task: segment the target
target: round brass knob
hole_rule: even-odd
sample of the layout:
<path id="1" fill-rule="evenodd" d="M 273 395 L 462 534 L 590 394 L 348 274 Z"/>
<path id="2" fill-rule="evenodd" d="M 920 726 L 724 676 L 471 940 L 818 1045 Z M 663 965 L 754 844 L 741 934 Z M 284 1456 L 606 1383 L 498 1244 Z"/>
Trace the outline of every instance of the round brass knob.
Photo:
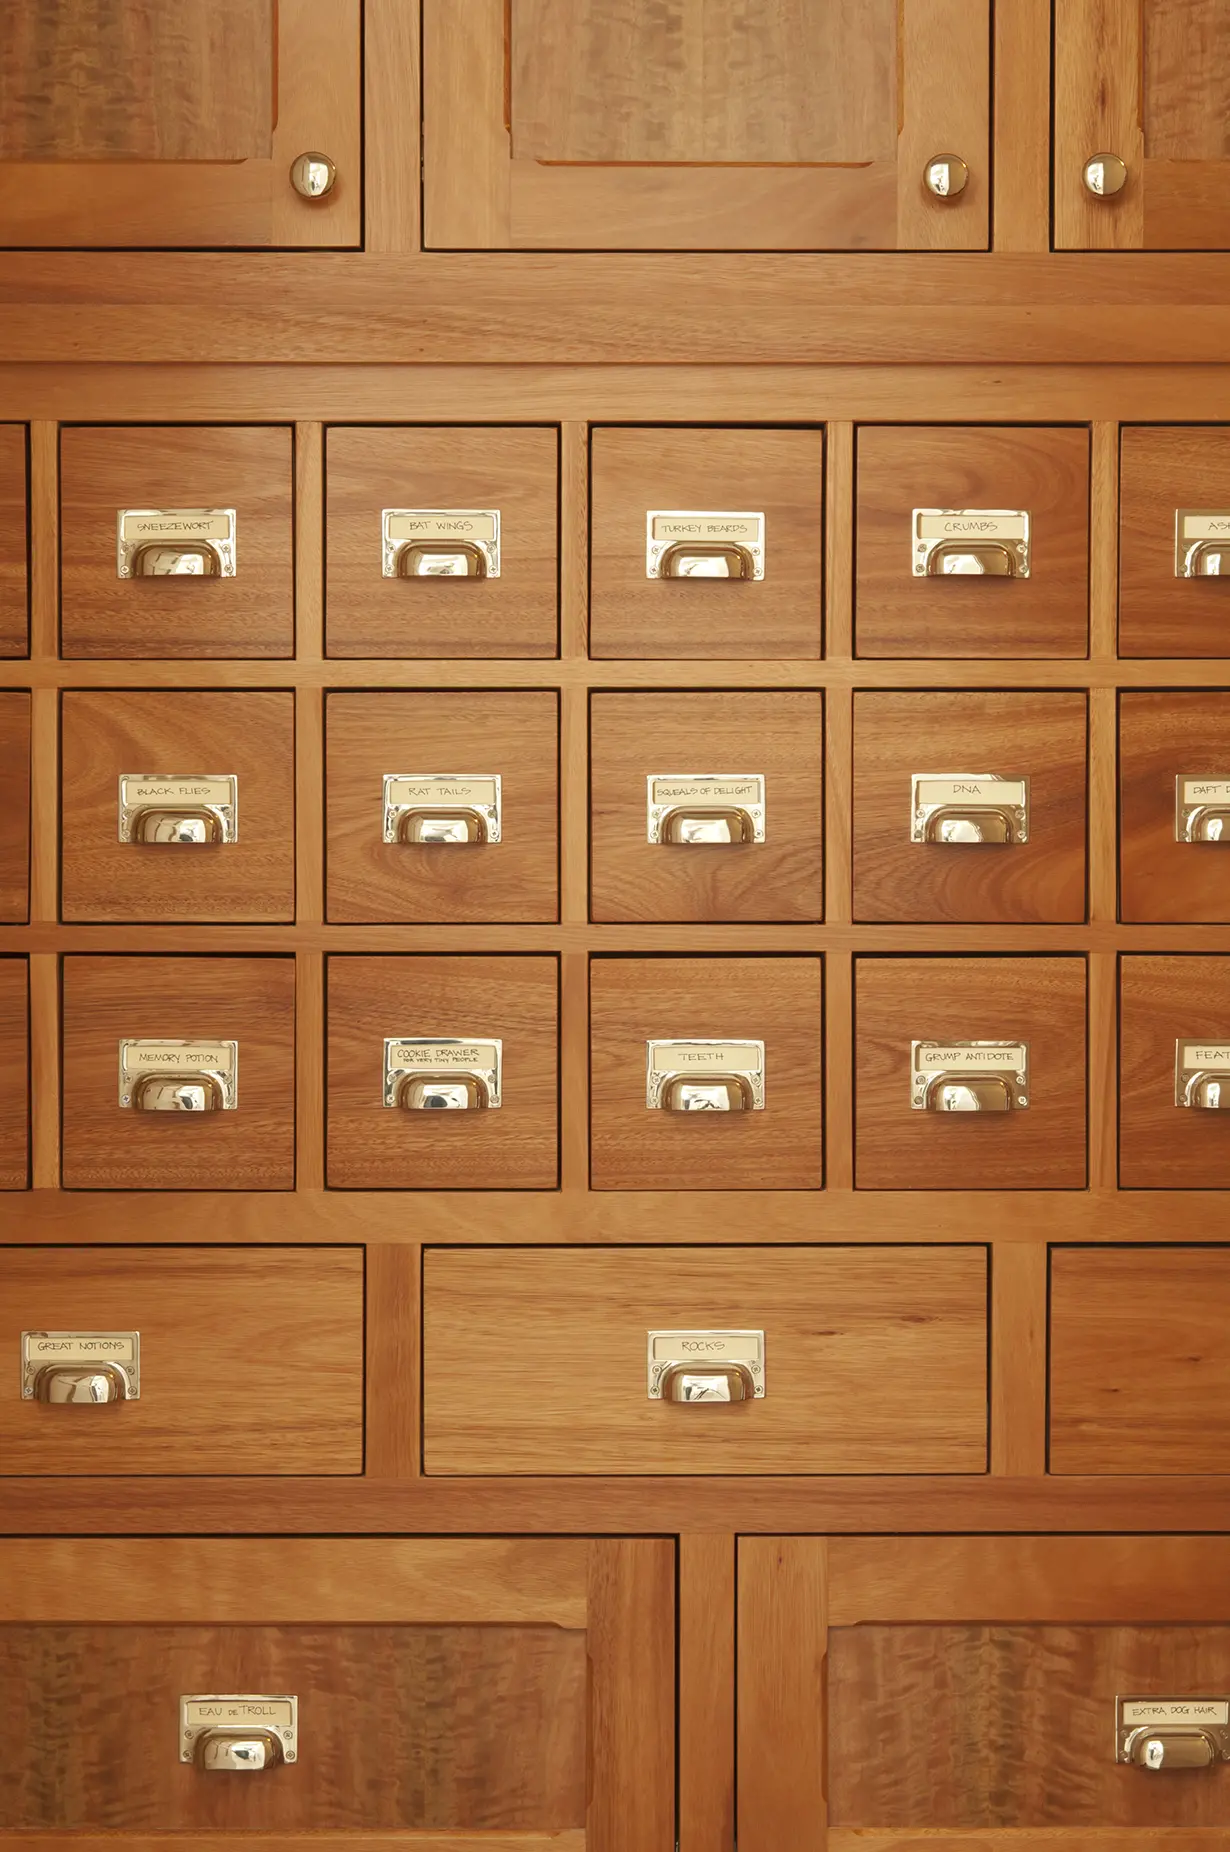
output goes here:
<path id="1" fill-rule="evenodd" d="M 297 192 L 306 199 L 316 200 L 325 196 L 333 189 L 336 177 L 336 164 L 324 153 L 309 151 L 299 155 L 292 164 L 290 175 L 292 184 Z"/>
<path id="2" fill-rule="evenodd" d="M 969 180 L 969 170 L 966 162 L 958 155 L 950 153 L 942 153 L 932 157 L 924 169 L 924 183 L 928 191 L 939 199 L 954 198 L 963 192 Z"/>
<path id="3" fill-rule="evenodd" d="M 1085 163 L 1083 171 L 1084 184 L 1089 193 L 1096 197 L 1113 197 L 1122 191 L 1127 181 L 1128 171 L 1126 164 L 1118 155 L 1103 152 L 1092 155 Z"/>

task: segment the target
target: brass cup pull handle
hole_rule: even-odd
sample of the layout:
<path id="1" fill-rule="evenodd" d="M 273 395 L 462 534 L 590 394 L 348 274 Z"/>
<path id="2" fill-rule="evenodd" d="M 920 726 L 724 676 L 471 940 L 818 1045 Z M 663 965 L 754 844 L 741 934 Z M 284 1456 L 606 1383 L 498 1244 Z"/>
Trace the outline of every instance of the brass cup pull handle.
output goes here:
<path id="1" fill-rule="evenodd" d="M 448 808 L 426 807 L 408 808 L 400 813 L 397 824 L 397 837 L 400 842 L 426 845 L 485 844 L 489 841 L 488 821 L 482 811 L 470 806 Z"/>
<path id="2" fill-rule="evenodd" d="M 1008 812 L 996 807 L 944 807 L 934 811 L 927 818 L 924 841 L 944 844 L 971 843 L 978 844 L 1011 844 L 1017 840 L 1013 819 Z"/>
<path id="3" fill-rule="evenodd" d="M 1010 577 L 1017 576 L 1017 558 L 1010 548 L 995 542 L 974 543 L 963 541 L 937 544 L 927 558 L 927 576 L 989 576 Z"/>
<path id="4" fill-rule="evenodd" d="M 755 1104 L 753 1088 L 748 1078 L 740 1074 L 701 1077 L 685 1073 L 668 1075 L 662 1085 L 660 1098 L 662 1109 L 677 1112 L 715 1111 L 751 1111 Z"/>
<path id="5" fill-rule="evenodd" d="M 487 1110 L 491 1105 L 490 1089 L 486 1080 L 481 1074 L 455 1071 L 434 1073 L 414 1073 L 407 1076 L 401 1084 L 398 1094 L 398 1104 L 406 1110 Z"/>
<path id="6" fill-rule="evenodd" d="M 1001 1075 L 964 1075 L 959 1078 L 940 1074 L 927 1085 L 924 1100 L 926 1110 L 936 1112 L 1007 1112 L 1013 1109 L 1014 1095 L 1009 1081 Z"/>
<path id="7" fill-rule="evenodd" d="M 1130 1733 L 1124 1746 L 1124 1759 L 1156 1773 L 1209 1767 L 1219 1759 L 1219 1750 L 1212 1736 L 1198 1727 L 1140 1727 Z"/>
<path id="8" fill-rule="evenodd" d="M 483 548 L 470 541 L 458 540 L 410 540 L 399 546 L 396 555 L 396 577 L 467 577 L 484 578 L 488 576 L 488 558 Z"/>
<path id="9" fill-rule="evenodd" d="M 662 1400 L 674 1403 L 731 1403 L 753 1400 L 755 1393 L 754 1377 L 747 1365 L 739 1362 L 699 1363 L 676 1362 L 668 1365 L 661 1377 L 660 1396 Z"/>
<path id="10" fill-rule="evenodd" d="M 1209 805 L 1196 807 L 1185 819 L 1183 839 L 1189 842 L 1208 843 L 1230 842 L 1230 807 Z"/>
<path id="11" fill-rule="evenodd" d="M 139 810 L 132 819 L 130 840 L 146 844 L 202 846 L 225 843 L 227 832 L 222 813 L 213 807 L 204 806 L 189 810 L 184 808 L 168 809 L 151 808 Z"/>
<path id="12" fill-rule="evenodd" d="M 233 1730 L 220 1728 L 205 1730 L 197 1737 L 194 1749 L 195 1763 L 202 1769 L 212 1772 L 258 1773 L 279 1766 L 284 1760 L 281 1741 L 275 1732 L 257 1729 Z"/>
<path id="13" fill-rule="evenodd" d="M 1186 556 L 1183 574 L 1187 577 L 1224 576 L 1230 577 L 1230 545 L 1223 541 L 1205 541 L 1192 546 Z"/>
<path id="14" fill-rule="evenodd" d="M 220 1077 L 210 1072 L 175 1073 L 159 1072 L 139 1076 L 132 1086 L 132 1107 L 138 1111 L 197 1113 L 224 1110 L 226 1103 L 225 1087 Z"/>
<path id="15" fill-rule="evenodd" d="M 208 543 L 203 542 L 151 543 L 139 546 L 133 552 L 131 562 L 131 577 L 183 576 L 188 577 L 218 577 L 223 575 L 223 564 L 218 551 Z"/>
<path id="16" fill-rule="evenodd" d="M 737 806 L 681 807 L 666 810 L 659 823 L 659 841 L 666 843 L 684 845 L 723 845 L 755 842 L 756 838 L 756 824 L 751 812 Z"/>
<path id="17" fill-rule="evenodd" d="M 90 1365 L 57 1364 L 40 1368 L 34 1379 L 34 1399 L 53 1405 L 102 1405 L 126 1400 L 128 1396 L 128 1382 L 124 1372 L 109 1363 Z"/>
<path id="18" fill-rule="evenodd" d="M 671 544 L 663 550 L 658 566 L 658 577 L 663 578 L 692 578 L 752 580 L 755 575 L 755 561 L 751 550 L 735 542 L 705 543 L 688 541 Z"/>
<path id="19" fill-rule="evenodd" d="M 1199 1070 L 1188 1075 L 1184 1080 L 1182 1104 L 1194 1108 L 1210 1110 L 1230 1110 L 1230 1071 Z"/>

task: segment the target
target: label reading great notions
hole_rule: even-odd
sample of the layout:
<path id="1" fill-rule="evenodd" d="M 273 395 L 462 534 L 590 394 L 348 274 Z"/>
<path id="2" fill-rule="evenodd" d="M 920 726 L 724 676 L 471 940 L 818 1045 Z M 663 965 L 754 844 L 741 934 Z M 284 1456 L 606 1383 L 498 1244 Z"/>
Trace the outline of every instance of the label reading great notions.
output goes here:
<path id="1" fill-rule="evenodd" d="M 761 1050 L 755 1042 L 699 1044 L 683 1043 L 658 1043 L 651 1050 L 652 1072 L 673 1074 L 689 1072 L 711 1075 L 721 1075 L 733 1072 L 757 1072 L 761 1065 Z"/>
<path id="2" fill-rule="evenodd" d="M 47 1332 L 31 1332 L 23 1334 L 25 1358 L 30 1362 L 92 1363 L 106 1361 L 130 1364 L 135 1361 L 136 1350 L 134 1337 L 130 1334 L 102 1334 Z"/>
<path id="3" fill-rule="evenodd" d="M 209 1044 L 188 1042 L 126 1041 L 121 1043 L 121 1060 L 124 1072 L 136 1075 L 157 1072 L 210 1071 L 225 1074 L 233 1072 L 236 1050 L 235 1043 Z"/>
<path id="4" fill-rule="evenodd" d="M 384 515 L 386 538 L 396 542 L 419 540 L 466 540 L 478 542 L 493 542 L 497 536 L 498 519 L 495 513 L 479 511 L 387 510 Z"/>
<path id="5" fill-rule="evenodd" d="M 652 539 L 659 542 L 694 542 L 760 544 L 763 519 L 762 515 L 732 513 L 692 514 L 681 512 L 656 514 L 652 518 Z"/>
<path id="6" fill-rule="evenodd" d="M 973 1046 L 966 1044 L 940 1044 L 922 1043 L 915 1050 L 915 1073 L 941 1070 L 947 1073 L 962 1073 L 1024 1071 L 1027 1059 L 1027 1045 L 1016 1044 Z"/>
<path id="7" fill-rule="evenodd" d="M 1121 1706 L 1121 1721 L 1124 1726 L 1149 1727 L 1182 1724 L 1225 1726 L 1230 1722 L 1230 1701 L 1194 1699 L 1190 1700 L 1161 1700 L 1144 1699 L 1124 1701 Z"/>
<path id="8" fill-rule="evenodd" d="M 937 511 L 915 510 L 916 536 L 921 540 L 965 539 L 970 540 L 1024 540 L 1028 534 L 1028 515 L 1024 512 L 987 510 Z"/>
<path id="9" fill-rule="evenodd" d="M 499 1046 L 493 1042 L 389 1042 L 386 1060 L 390 1069 L 462 1071 L 495 1069 L 499 1063 Z"/>
<path id="10" fill-rule="evenodd" d="M 946 806 L 967 803 L 1022 808 L 1027 800 L 1024 780 L 997 780 L 967 776 L 954 776 L 949 778 L 920 778 L 915 787 L 915 801 L 918 806 Z"/>

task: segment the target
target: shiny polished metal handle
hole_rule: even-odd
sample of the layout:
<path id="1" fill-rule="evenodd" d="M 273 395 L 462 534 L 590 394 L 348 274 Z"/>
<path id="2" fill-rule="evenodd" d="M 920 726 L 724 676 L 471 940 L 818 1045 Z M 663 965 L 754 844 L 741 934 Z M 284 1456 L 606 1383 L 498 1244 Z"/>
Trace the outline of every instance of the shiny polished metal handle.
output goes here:
<path id="1" fill-rule="evenodd" d="M 113 1365 L 104 1363 L 95 1365 L 81 1364 L 48 1365 L 38 1370 L 33 1379 L 33 1399 L 57 1406 L 72 1405 L 101 1405 L 123 1401 L 128 1398 L 128 1379 L 124 1372 Z"/>
<path id="2" fill-rule="evenodd" d="M 660 1399 L 674 1403 L 733 1403 L 754 1399 L 755 1385 L 751 1369 L 743 1362 L 732 1362 L 695 1364 L 679 1362 L 670 1364 L 662 1373 L 660 1381 Z"/>
<path id="3" fill-rule="evenodd" d="M 707 544 L 688 542 L 668 546 L 661 555 L 657 576 L 664 579 L 696 578 L 738 580 L 749 580 L 755 578 L 755 562 L 752 552 L 746 547 L 734 542 Z"/>
<path id="4" fill-rule="evenodd" d="M 224 1086 L 219 1076 L 211 1073 L 158 1073 L 139 1076 L 133 1083 L 131 1104 L 135 1110 L 147 1112 L 187 1112 L 200 1113 L 224 1110 L 226 1106 Z"/>
<path id="5" fill-rule="evenodd" d="M 477 1073 L 444 1072 L 435 1074 L 414 1072 L 401 1082 L 397 1103 L 406 1110 L 485 1110 L 491 1107 L 491 1093 L 486 1077 Z"/>
<path id="6" fill-rule="evenodd" d="M 223 1729 L 202 1731 L 195 1744 L 195 1760 L 198 1767 L 210 1772 L 257 1773 L 282 1765 L 283 1760 L 282 1744 L 273 1731 L 234 1731 Z"/>
<path id="7" fill-rule="evenodd" d="M 1168 1772 L 1210 1767 L 1219 1757 L 1218 1748 L 1211 1734 L 1199 1728 L 1139 1728 L 1130 1734 L 1126 1743 L 1126 1757 L 1136 1765 L 1154 1772 Z"/>
<path id="8" fill-rule="evenodd" d="M 932 549 L 927 560 L 927 576 L 981 576 L 1018 577 L 1017 559 L 1011 549 L 998 543 L 941 543 Z"/>

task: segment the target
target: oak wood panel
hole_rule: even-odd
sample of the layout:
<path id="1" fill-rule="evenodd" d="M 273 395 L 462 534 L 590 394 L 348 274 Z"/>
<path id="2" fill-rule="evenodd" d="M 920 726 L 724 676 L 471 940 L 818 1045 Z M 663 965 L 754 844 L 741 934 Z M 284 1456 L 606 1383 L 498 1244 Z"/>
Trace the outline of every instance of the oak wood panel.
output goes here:
<path id="1" fill-rule="evenodd" d="M 330 657 L 550 657 L 558 654 L 558 433 L 546 427 L 457 426 L 328 430 L 326 441 L 326 646 Z M 388 507 L 492 509 L 500 511 L 501 576 L 481 579 L 383 578 L 381 570 L 381 510 Z"/>
<path id="2" fill-rule="evenodd" d="M 1223 691 L 1196 692 L 1169 690 L 1124 692 L 1119 698 L 1120 866 L 1121 912 L 1124 920 L 1174 923 L 1230 921 L 1230 864 L 1220 857 L 1218 842 L 1176 842 L 1176 779 L 1181 776 L 1219 778 L 1222 762 L 1230 766 L 1226 737 L 1230 728 L 1230 694 Z"/>
<path id="3" fill-rule="evenodd" d="M 668 658 L 819 657 L 821 653 L 823 438 L 821 431 L 744 429 L 596 429 L 591 438 L 591 650 L 596 657 Z M 645 576 L 646 515 L 653 509 L 758 512 L 765 516 L 765 576 L 762 581 L 660 580 Z"/>
<path id="4" fill-rule="evenodd" d="M 1223 1247 L 1144 1249 L 1057 1248 L 1052 1255 L 1050 1401 L 1051 1470 L 1066 1473 L 1133 1472 L 1218 1472 L 1225 1469 L 1225 1409 L 1230 1376 L 1222 1338 L 1230 1305 L 1230 1255 Z"/>
<path id="5" fill-rule="evenodd" d="M 141 1344 L 140 1399 L 103 1407 L 54 1406 L 9 1395 L 0 1402 L 0 1470 L 7 1474 L 228 1474 L 359 1473 L 363 1466 L 363 1256 L 355 1250 L 321 1248 L 250 1247 L 221 1256 L 193 1247 L 0 1248 L 0 1340 L 16 1371 L 22 1330 L 139 1331 Z"/>
<path id="6" fill-rule="evenodd" d="M 747 1852 L 823 1852 L 827 1844 L 823 1764 L 826 1695 L 827 1567 L 824 1540 L 793 1537 L 740 1537 L 738 1547 L 738 1644 L 739 1845 Z"/>
<path id="7" fill-rule="evenodd" d="M 1230 430 L 1208 425 L 1125 427 L 1121 434 L 1119 646 L 1125 655 L 1136 657 L 1219 657 L 1226 647 L 1227 587 L 1217 577 L 1175 578 L 1175 521 L 1178 508 L 1219 509 L 1230 508 Z"/>
<path id="8" fill-rule="evenodd" d="M 429 1251 L 424 1260 L 425 1465 L 433 1474 L 719 1472 L 983 1472 L 986 1467 L 986 1251 L 971 1248 L 760 1249 L 568 1253 L 555 1250 Z M 646 1335 L 654 1329 L 733 1329 L 765 1331 L 764 1399 L 722 1407 L 682 1406 L 647 1397 Z"/>
<path id="9" fill-rule="evenodd" d="M 856 1187 L 863 1189 L 1082 1189 L 1086 1180 L 1085 966 L 1080 958 L 863 958 L 856 963 Z M 1029 1107 L 986 1115 L 913 1110 L 910 1091 L 911 1041 L 999 1041 L 1029 1045 Z"/>
<path id="10" fill-rule="evenodd" d="M 897 242 L 898 249 L 986 250 L 989 243 L 991 195 L 990 124 L 992 98 L 982 72 L 992 70 L 992 9 L 960 0 L 906 0 L 899 6 L 897 188 L 898 197 Z M 970 173 L 961 192 L 941 197 L 932 194 L 924 181 L 930 163 L 941 150 L 959 150 Z"/>
<path id="11" fill-rule="evenodd" d="M 62 913 L 65 920 L 292 921 L 295 913 L 294 695 L 283 692 L 69 692 L 63 698 L 61 757 L 61 839 Z M 176 776 L 230 774 L 238 777 L 238 840 L 233 843 L 188 847 L 127 843 L 117 840 L 119 776 L 140 772 Z"/>
<path id="12" fill-rule="evenodd" d="M 31 699 L 29 693 L 13 691 L 0 693 L 0 921 L 24 922 L 29 915 L 31 798 Z"/>
<path id="13" fill-rule="evenodd" d="M 328 1181 L 332 1187 L 400 1189 L 554 1189 L 558 1180 L 558 964 L 554 958 L 428 955 L 408 958 L 334 957 L 328 964 Z M 385 1108 L 383 1104 L 383 1038 L 416 1035 L 466 1036 L 503 1041 L 502 1103 L 498 1109 L 446 1113 Z"/>
<path id="14" fill-rule="evenodd" d="M 947 692 L 861 692 L 854 696 L 853 866 L 855 918 L 861 921 L 1081 921 L 1086 915 L 1087 700 L 1082 692 L 1004 693 L 959 691 Z M 1029 840 L 1007 844 L 914 843 L 909 839 L 912 813 L 911 778 L 914 773 L 1029 778 Z"/>
<path id="15" fill-rule="evenodd" d="M 678 1852 L 735 1852 L 736 1702 L 737 1540 L 732 1534 L 684 1535 L 678 1540 L 678 1776 Z"/>
<path id="16" fill-rule="evenodd" d="M 1227 56 L 1223 0 L 1149 0 L 1143 8 L 1143 103 L 1147 150 L 1151 159 L 1216 160 L 1230 157 L 1230 139 L 1226 132 L 1226 113 L 1230 100 L 1230 60 Z"/>
<path id="17" fill-rule="evenodd" d="M 555 920 L 559 912 L 559 696 L 551 691 L 479 692 L 333 694 L 326 700 L 328 820 L 327 907 L 332 921 L 474 922 Z M 382 779 L 388 773 L 498 774 L 502 805 L 501 840 L 494 845 L 385 844 L 382 839 Z"/>
<path id="18" fill-rule="evenodd" d="M 998 187 L 993 203 L 993 245 L 996 252 L 1017 251 L 1047 252 L 1050 247 L 1051 189 L 1051 7 L 1048 0 L 1019 0 L 1010 8 L 996 8 L 993 24 L 993 146 L 997 172 L 1011 174 L 1010 184 Z"/>
<path id="19" fill-rule="evenodd" d="M 64 961 L 63 1182 L 66 1188 L 262 1190 L 292 1189 L 294 1172 L 294 964 L 290 958 L 145 957 L 71 957 Z M 238 1041 L 238 1104 L 236 1110 L 200 1115 L 145 1113 L 118 1105 L 118 1044 L 121 1038 L 170 1038 Z"/>
<path id="20" fill-rule="evenodd" d="M 293 654 L 292 437 L 288 428 L 167 425 L 162 427 L 68 427 L 61 434 L 61 626 L 63 654 L 72 657 L 273 657 Z M 119 579 L 116 570 L 116 512 L 123 507 L 187 508 L 227 507 L 236 509 L 236 577 Z"/>
<path id="21" fill-rule="evenodd" d="M 1089 435 L 1086 430 L 1040 427 L 862 426 L 857 433 L 855 635 L 859 657 L 1082 657 L 1088 653 Z M 999 579 L 953 575 L 913 578 L 912 510 L 916 508 L 1024 510 L 1030 514 L 1030 576 Z"/>
<path id="22" fill-rule="evenodd" d="M 591 893 L 593 918 L 602 921 L 816 920 L 823 916 L 823 786 L 824 706 L 821 694 L 734 691 L 726 693 L 638 694 L 603 693 L 592 697 L 590 715 Z M 759 775 L 765 779 L 766 839 L 763 844 L 689 845 L 648 843 L 646 816 L 648 775 L 691 771 Z"/>
<path id="23" fill-rule="evenodd" d="M 821 1083 L 822 977 L 819 958 L 596 958 L 591 965 L 591 1184 L 597 1190 L 819 1189 L 822 1181 Z M 646 1044 L 649 1039 L 691 1038 L 764 1041 L 765 1047 L 765 1106 L 759 1112 L 686 1114 L 646 1109 Z"/>
<path id="24" fill-rule="evenodd" d="M 1066 0 L 1054 13 L 1054 242 L 1058 249 L 1133 250 L 1145 244 L 1145 133 L 1142 108 L 1144 87 L 1142 29 L 1145 5 L 1121 5 L 1118 0 Z M 1083 180 L 1084 162 L 1096 152 L 1116 153 L 1128 167 L 1128 180 L 1119 195 L 1098 197 L 1088 193 Z"/>
<path id="25" fill-rule="evenodd" d="M 1120 1155 L 1119 1182 L 1124 1189 L 1223 1190 L 1230 1186 L 1230 1131 L 1217 1111 L 1175 1106 L 1176 1043 L 1180 1038 L 1206 1040 L 1230 1037 L 1230 958 L 1132 954 L 1121 961 Z"/>
<path id="26" fill-rule="evenodd" d="M 1048 1251 L 1041 1241 L 1034 1243 L 996 1241 L 992 1249 L 991 1270 L 990 1427 L 991 1471 L 1012 1476 L 1040 1475 L 1047 1470 Z"/>
<path id="27" fill-rule="evenodd" d="M 887 1829 L 834 1827 L 828 1831 L 827 1852 L 1001 1852 L 1003 1838 L 996 1830 L 911 1828 Z M 1013 1852 L 1121 1852 L 1124 1842 L 1123 1828 L 1025 1828 L 1012 1828 Z M 1224 1829 L 1183 1828 L 1181 1841 L 1172 1829 L 1134 1828 L 1131 1843 L 1136 1852 L 1173 1852 L 1180 1845 L 1183 1852 L 1220 1852 Z"/>
<path id="28" fill-rule="evenodd" d="M 633 1538 L 599 1540 L 590 1544 L 587 1586 L 588 1645 L 592 1666 L 590 1723 L 591 1789 L 586 1842 L 588 1852 L 621 1852 L 632 1845 L 650 1852 L 671 1852 L 676 1842 L 676 1550 L 672 1539 Z"/>
<path id="29" fill-rule="evenodd" d="M 30 1179 L 30 1153 L 28 979 L 27 963 L 22 958 L 0 958 L 0 1190 L 24 1190 Z"/>
<path id="30" fill-rule="evenodd" d="M 27 553 L 27 433 L 20 425 L 0 425 L 0 656 L 22 656 L 27 649 L 29 595 Z"/>

